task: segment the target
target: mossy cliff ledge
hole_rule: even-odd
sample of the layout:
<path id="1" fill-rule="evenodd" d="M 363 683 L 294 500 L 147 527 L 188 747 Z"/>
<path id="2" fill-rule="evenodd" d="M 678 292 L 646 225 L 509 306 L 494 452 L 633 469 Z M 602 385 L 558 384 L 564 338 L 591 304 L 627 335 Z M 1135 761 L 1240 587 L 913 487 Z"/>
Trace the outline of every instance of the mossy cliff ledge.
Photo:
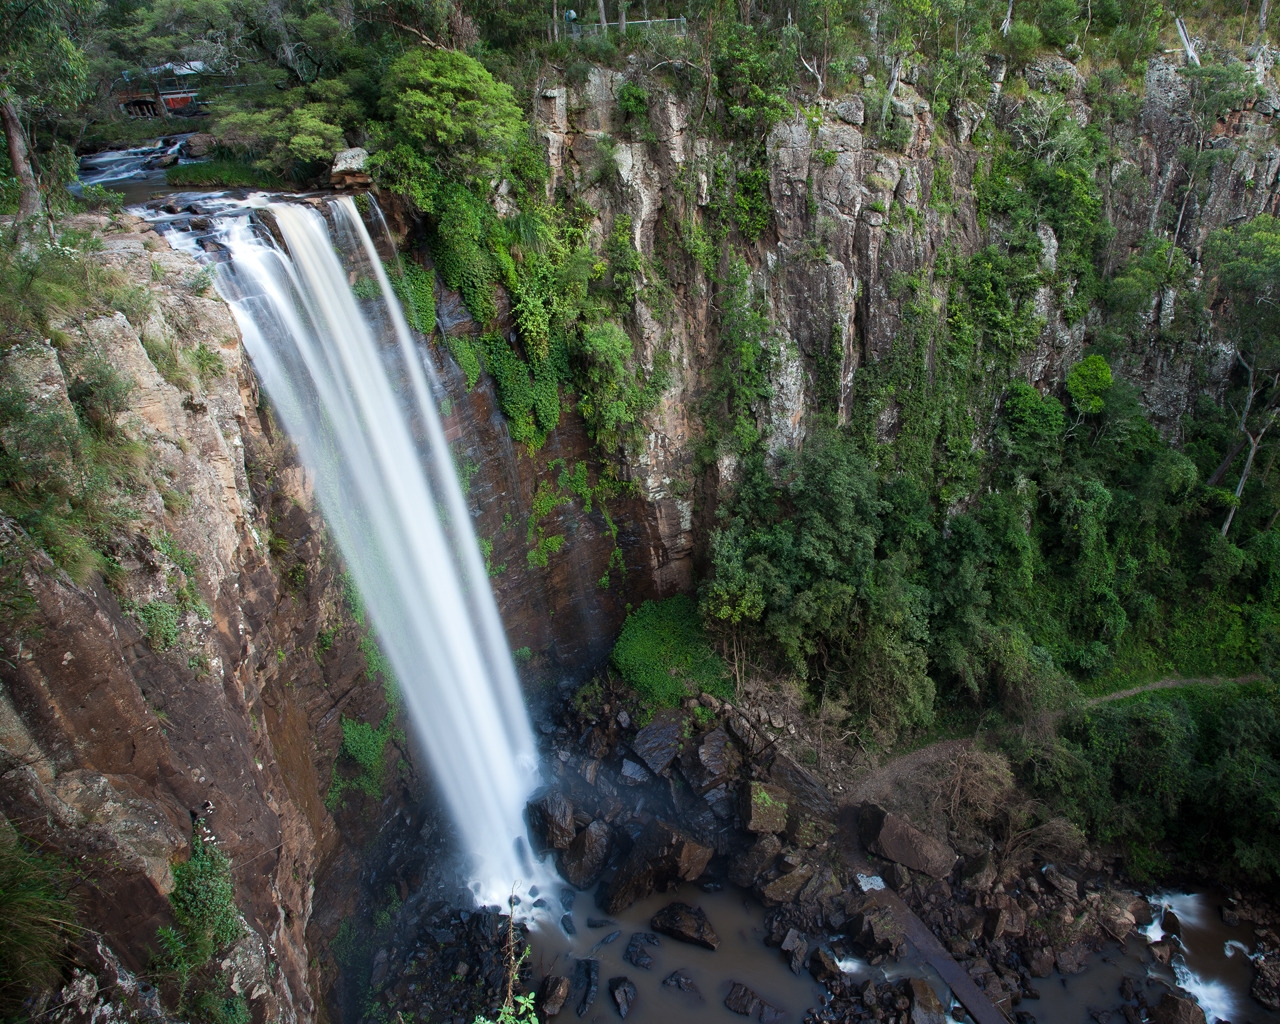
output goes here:
<path id="1" fill-rule="evenodd" d="M 343 740 L 343 719 L 380 721 L 388 710 L 358 648 L 364 632 L 351 618 L 304 472 L 271 422 L 228 307 L 212 292 L 209 275 L 135 218 L 79 216 L 59 225 L 82 240 L 80 258 L 111 277 L 117 309 L 94 303 L 50 329 L 50 341 L 14 347 L 4 359 L 5 386 L 27 404 L 8 416 L 6 446 L 72 460 L 51 442 L 14 434 L 36 422 L 83 430 L 87 448 L 74 448 L 82 472 L 110 468 L 118 482 L 110 519 L 93 527 L 82 549 L 51 558 L 32 538 L 48 517 L 36 509 L 0 521 L 5 616 L 0 676 L 0 813 L 60 866 L 78 904 L 84 965 L 99 968 L 96 982 L 81 973 L 58 1014 L 106 1019 L 141 1012 L 297 1022 L 316 1020 L 330 962 L 310 953 L 308 926 L 330 937 L 360 899 L 358 849 L 402 804 L 391 798 L 365 817 L 324 802 Z M 325 902 L 324 923 L 311 921 L 316 878 L 325 871 L 354 876 Z"/>

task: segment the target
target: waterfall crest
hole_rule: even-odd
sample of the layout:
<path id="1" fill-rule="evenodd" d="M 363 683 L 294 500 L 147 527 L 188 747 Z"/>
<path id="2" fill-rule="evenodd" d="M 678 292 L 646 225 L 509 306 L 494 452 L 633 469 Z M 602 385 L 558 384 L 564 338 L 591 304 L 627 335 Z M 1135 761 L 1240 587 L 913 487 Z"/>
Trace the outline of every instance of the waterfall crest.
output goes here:
<path id="1" fill-rule="evenodd" d="M 352 199 L 343 196 L 321 205 L 258 201 L 252 220 L 243 206 L 216 222 L 216 238 L 231 256 L 218 267 L 217 287 L 232 307 L 252 361 L 281 422 L 315 479 L 315 492 L 395 674 L 410 718 L 473 863 L 473 889 L 481 903 L 505 903 L 514 885 L 533 881 L 534 868 L 524 847 L 523 809 L 537 781 L 536 747 L 518 681 L 429 383 L 430 363 L 410 332 L 372 239 Z"/>

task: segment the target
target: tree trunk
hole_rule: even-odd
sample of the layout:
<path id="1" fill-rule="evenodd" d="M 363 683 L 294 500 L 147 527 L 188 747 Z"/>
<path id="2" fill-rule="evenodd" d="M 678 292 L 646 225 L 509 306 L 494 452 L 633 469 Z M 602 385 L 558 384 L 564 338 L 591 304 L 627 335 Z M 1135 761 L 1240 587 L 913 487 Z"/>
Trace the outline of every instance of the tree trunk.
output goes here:
<path id="1" fill-rule="evenodd" d="M 1232 506 L 1221 529 L 1221 536 L 1225 539 L 1231 525 L 1247 480 L 1261 439 L 1261 434 L 1256 438 L 1249 436 L 1250 451 L 1235 491 L 1237 504 Z"/>
<path id="2" fill-rule="evenodd" d="M 618 5 L 618 20 L 619 34 L 625 38 L 627 29 L 626 14 L 626 6 L 627 0 L 619 0 Z"/>
<path id="3" fill-rule="evenodd" d="M 1259 40 L 1264 39 L 1266 35 L 1269 10 L 1269 0 L 1262 0 L 1259 15 Z"/>
<path id="4" fill-rule="evenodd" d="M 19 224 L 39 214 L 40 207 L 40 197 L 38 185 L 29 159 L 25 134 L 11 96 L 4 95 L 0 103 L 0 118 L 6 138 L 9 159 L 19 183 L 19 203 L 17 217 Z"/>
<path id="5" fill-rule="evenodd" d="M 604 0 L 597 0 L 598 4 L 598 10 L 602 34 L 607 36 L 607 30 L 608 26 L 607 15 Z"/>
<path id="6" fill-rule="evenodd" d="M 558 42 L 560 38 L 559 27 L 558 0 L 552 0 L 553 13 L 552 22 L 552 37 L 554 42 Z"/>

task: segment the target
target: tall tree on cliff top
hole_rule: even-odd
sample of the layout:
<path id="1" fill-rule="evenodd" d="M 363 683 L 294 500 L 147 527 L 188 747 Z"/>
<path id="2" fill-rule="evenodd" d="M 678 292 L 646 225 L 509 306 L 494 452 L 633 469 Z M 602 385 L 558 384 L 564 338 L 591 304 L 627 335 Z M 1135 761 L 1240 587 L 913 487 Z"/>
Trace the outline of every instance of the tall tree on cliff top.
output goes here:
<path id="1" fill-rule="evenodd" d="M 91 0 L 0 0 L 0 24 L 5 27 L 0 39 L 0 120 L 6 139 L 8 156 L 19 187 L 18 222 L 37 215 L 40 205 L 39 185 L 32 161 L 30 141 L 23 125 L 22 113 L 27 105 L 61 106 L 77 100 L 87 74 L 84 53 L 72 39 L 71 26 L 92 12 Z"/>

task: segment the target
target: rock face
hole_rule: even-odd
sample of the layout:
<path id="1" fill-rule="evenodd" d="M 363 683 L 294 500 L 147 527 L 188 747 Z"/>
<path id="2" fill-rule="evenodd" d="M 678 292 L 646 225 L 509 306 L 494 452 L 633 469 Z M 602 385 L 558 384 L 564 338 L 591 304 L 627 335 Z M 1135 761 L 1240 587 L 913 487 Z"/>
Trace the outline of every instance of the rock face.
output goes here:
<path id="1" fill-rule="evenodd" d="M 368 187 L 372 182 L 367 169 L 369 154 L 365 149 L 357 147 L 340 151 L 335 155 L 330 174 L 330 185 L 336 188 Z"/>
<path id="2" fill-rule="evenodd" d="M 860 811 L 859 824 L 860 839 L 865 847 L 878 855 L 916 871 L 941 879 L 949 875 L 958 858 L 957 854 L 945 844 L 926 835 L 912 826 L 904 819 L 874 804 L 864 804 Z"/>
<path id="3" fill-rule="evenodd" d="M 652 930 L 684 942 L 699 945 L 714 951 L 718 948 L 720 941 L 702 909 L 679 902 L 673 902 L 655 914 L 651 921 Z"/>
<path id="4" fill-rule="evenodd" d="M 201 269 L 135 218 L 85 217 L 64 225 L 100 234 L 102 249 L 91 257 L 151 298 L 138 312 L 102 314 L 62 326 L 69 342 L 60 352 L 44 345 L 6 355 L 5 366 L 46 409 L 72 414 L 67 395 L 81 358 L 98 358 L 132 388 L 113 428 L 143 451 L 145 466 L 130 497 L 132 518 L 112 544 L 119 571 L 109 587 L 97 576 L 76 584 L 6 520 L 0 523 L 5 573 L 15 573 L 33 602 L 26 622 L 4 622 L 3 647 L 24 652 L 0 663 L 0 747 L 7 769 L 0 778 L 0 812 L 49 849 L 86 866 L 82 922 L 102 938 L 103 987 L 117 973 L 143 970 L 158 927 L 173 924 L 167 896 L 174 886 L 172 866 L 189 856 L 194 817 L 231 860 L 235 901 L 249 931 L 226 955 L 227 971 L 258 1017 L 290 1023 L 311 1021 L 334 976 L 316 954 L 361 900 L 362 849 L 405 807 L 398 794 L 372 812 L 332 813 L 323 802 L 342 742 L 341 717 L 378 722 L 387 711 L 381 687 L 366 674 L 357 630 L 342 619 L 342 586 L 303 472 L 266 414 L 234 321 L 222 300 L 191 287 Z M 166 350 L 184 367 L 200 345 L 207 351 L 210 373 L 162 376 Z M 172 607 L 174 635 L 151 634 L 140 609 Z M 333 897 L 315 906 L 311 898 L 317 879 Z"/>
<path id="5" fill-rule="evenodd" d="M 657 890 L 665 890 L 683 881 L 692 881 L 701 876 L 715 852 L 712 848 L 699 844 L 684 832 L 665 822 L 654 819 L 645 828 L 608 887 L 603 907 L 608 914 L 618 914 L 638 900 Z"/>
<path id="6" fill-rule="evenodd" d="M 569 846 L 559 854 L 558 867 L 565 880 L 579 889 L 589 888 L 600 877 L 612 847 L 612 835 L 607 823 L 596 819 L 580 832 Z"/>
<path id="7" fill-rule="evenodd" d="M 1205 1013 L 1193 999 L 1169 994 L 1165 994 L 1158 1005 L 1150 1011 L 1150 1021 L 1154 1024 L 1206 1024 Z"/>
<path id="8" fill-rule="evenodd" d="M 567 850 L 575 838 L 572 804 L 560 791 L 553 789 L 528 805 L 528 816 L 531 833 L 540 844 L 542 850 Z"/>

